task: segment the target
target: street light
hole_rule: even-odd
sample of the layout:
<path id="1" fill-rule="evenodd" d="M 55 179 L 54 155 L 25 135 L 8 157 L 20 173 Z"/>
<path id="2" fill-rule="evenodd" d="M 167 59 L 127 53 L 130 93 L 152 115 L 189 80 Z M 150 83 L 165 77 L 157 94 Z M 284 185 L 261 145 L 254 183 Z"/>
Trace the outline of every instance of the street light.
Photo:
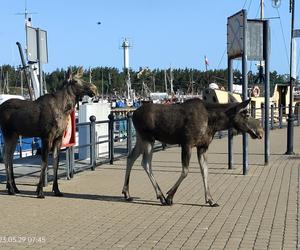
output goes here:
<path id="1" fill-rule="evenodd" d="M 287 150 L 285 154 L 290 155 L 294 154 L 293 149 L 294 126 L 294 116 L 292 107 L 293 103 L 293 83 L 295 79 L 294 79 L 292 74 L 293 68 L 293 43 L 294 23 L 294 18 L 295 0 L 290 0 L 291 23 L 291 34 L 290 53 L 290 76 L 289 89 L 290 87 L 289 98 L 290 102 L 289 103 L 288 125 L 287 126 Z"/>

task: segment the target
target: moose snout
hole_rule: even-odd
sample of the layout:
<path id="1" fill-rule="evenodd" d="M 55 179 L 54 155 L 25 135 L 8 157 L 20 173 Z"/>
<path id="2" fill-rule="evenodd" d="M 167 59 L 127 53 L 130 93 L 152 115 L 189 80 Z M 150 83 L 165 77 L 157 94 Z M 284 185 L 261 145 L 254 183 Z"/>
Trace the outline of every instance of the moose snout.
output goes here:
<path id="1" fill-rule="evenodd" d="M 257 137 L 258 139 L 262 139 L 263 137 L 263 130 L 262 129 L 257 132 Z"/>
<path id="2" fill-rule="evenodd" d="M 258 128 L 256 129 L 254 131 L 254 129 L 249 133 L 252 138 L 255 139 L 261 139 L 263 138 L 263 134 L 264 132 L 262 128 Z"/>
<path id="3" fill-rule="evenodd" d="M 88 93 L 89 91 L 88 95 L 91 97 L 98 96 L 99 94 L 97 87 L 93 84 L 90 86 Z"/>

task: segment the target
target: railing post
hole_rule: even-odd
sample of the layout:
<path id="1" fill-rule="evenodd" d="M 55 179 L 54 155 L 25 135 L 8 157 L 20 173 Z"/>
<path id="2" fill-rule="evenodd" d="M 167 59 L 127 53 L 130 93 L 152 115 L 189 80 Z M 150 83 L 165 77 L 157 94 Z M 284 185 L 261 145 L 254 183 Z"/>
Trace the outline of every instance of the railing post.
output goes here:
<path id="1" fill-rule="evenodd" d="M 279 108 L 279 128 L 282 128 L 283 116 L 283 105 L 281 104 Z"/>
<path id="2" fill-rule="evenodd" d="M 66 179 L 69 180 L 70 180 L 70 155 L 69 146 L 66 150 Z"/>
<path id="3" fill-rule="evenodd" d="M 261 124 L 264 129 L 264 103 L 261 103 Z"/>
<path id="4" fill-rule="evenodd" d="M 223 135 L 223 132 L 222 131 L 218 131 L 218 138 L 221 139 L 222 139 Z"/>
<path id="5" fill-rule="evenodd" d="M 129 112 L 127 114 L 127 151 L 128 155 L 130 154 L 132 147 L 132 114 L 133 113 Z"/>
<path id="6" fill-rule="evenodd" d="M 48 184 L 48 173 L 49 165 L 48 165 L 45 170 L 44 175 L 44 185 L 42 186 L 46 187 Z"/>
<path id="7" fill-rule="evenodd" d="M 70 163 L 69 176 L 71 178 L 73 178 L 74 174 L 74 147 L 72 146 L 68 148 L 69 152 L 69 165 Z"/>
<path id="8" fill-rule="evenodd" d="M 114 115 L 112 113 L 108 116 L 109 120 L 109 152 L 110 164 L 113 164 L 114 158 Z"/>
<path id="9" fill-rule="evenodd" d="M 74 151 L 73 146 L 69 147 L 68 147 L 66 151 L 66 176 L 67 180 L 71 180 L 69 179 L 73 178 L 74 170 Z"/>
<path id="10" fill-rule="evenodd" d="M 91 123 L 90 126 L 90 154 L 91 166 L 91 170 L 95 170 L 96 162 L 96 131 L 95 127 L 96 117 L 93 115 L 89 118 Z"/>
<path id="11" fill-rule="evenodd" d="M 19 153 L 19 157 L 22 158 L 22 136 L 19 136 L 19 146 L 20 152 Z"/>
<path id="12" fill-rule="evenodd" d="M 271 129 L 274 129 L 274 106 L 275 105 L 271 104 Z"/>
<path id="13" fill-rule="evenodd" d="M 251 109 L 251 118 L 252 116 L 255 120 L 256 116 L 256 110 L 255 106 L 252 106 Z"/>
<path id="14" fill-rule="evenodd" d="M 66 175 L 67 180 L 70 180 L 70 152 L 68 147 L 66 150 L 66 174 L 67 176 Z"/>

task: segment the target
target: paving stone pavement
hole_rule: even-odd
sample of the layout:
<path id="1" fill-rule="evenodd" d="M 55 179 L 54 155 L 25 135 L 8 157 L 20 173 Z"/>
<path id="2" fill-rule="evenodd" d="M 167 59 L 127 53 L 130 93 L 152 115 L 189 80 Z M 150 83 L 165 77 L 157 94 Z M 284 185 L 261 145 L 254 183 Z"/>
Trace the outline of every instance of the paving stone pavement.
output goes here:
<path id="1" fill-rule="evenodd" d="M 284 155 L 286 148 L 286 129 L 271 130 L 271 156 L 269 165 L 264 167 L 263 140 L 249 140 L 249 174 L 242 176 L 242 147 L 240 135 L 234 139 L 234 170 L 227 170 L 227 138 L 215 139 L 210 147 L 208 156 L 209 168 L 209 181 L 213 197 L 221 206 L 212 208 L 205 204 L 203 186 L 195 150 L 193 152 L 188 177 L 183 181 L 174 198 L 174 206 L 161 206 L 156 197 L 152 186 L 138 159 L 133 169 L 130 182 L 130 192 L 134 198 L 134 202 L 125 202 L 121 194 L 125 170 L 125 160 L 116 161 L 113 165 L 104 165 L 97 167 L 95 171 L 86 171 L 75 175 L 72 180 L 59 179 L 60 188 L 65 197 L 54 197 L 51 191 L 51 182 L 46 188 L 46 199 L 36 199 L 35 191 L 36 178 L 25 176 L 17 178 L 16 182 L 22 193 L 14 196 L 7 196 L 4 183 L 0 184 L 0 208 L 1 212 L 0 231 L 0 248 L 7 249 L 177 249 L 297 249 L 298 231 L 298 187 L 300 156 L 300 128 L 296 126 L 294 146 L 296 155 L 290 156 Z M 156 152 L 153 158 L 153 173 L 165 193 L 175 182 L 181 173 L 180 152 L 179 147 L 171 147 L 164 151 Z"/>

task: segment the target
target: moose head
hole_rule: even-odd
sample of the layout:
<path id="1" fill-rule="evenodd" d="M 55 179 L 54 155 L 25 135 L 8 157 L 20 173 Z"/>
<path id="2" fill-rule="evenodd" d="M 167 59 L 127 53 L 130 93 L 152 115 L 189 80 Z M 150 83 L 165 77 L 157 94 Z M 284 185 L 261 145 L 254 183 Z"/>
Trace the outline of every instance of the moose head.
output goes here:
<path id="1" fill-rule="evenodd" d="M 67 79 L 68 85 L 70 85 L 71 86 L 73 90 L 75 95 L 79 98 L 81 98 L 85 95 L 88 95 L 89 97 L 93 97 L 99 94 L 96 86 L 93 84 L 86 81 L 82 79 L 83 73 L 83 68 L 81 67 L 79 67 L 75 75 L 74 73 L 73 73 L 70 67 L 68 70 L 67 75 Z"/>
<path id="2" fill-rule="evenodd" d="M 254 139 L 262 139 L 263 135 L 263 129 L 260 124 L 259 120 L 255 119 L 251 117 L 248 111 L 247 107 L 251 99 L 249 99 L 245 101 L 237 104 L 235 104 L 229 108 L 226 112 L 228 116 L 230 121 L 232 122 L 233 128 L 238 133 L 246 132 L 247 133 Z"/>

